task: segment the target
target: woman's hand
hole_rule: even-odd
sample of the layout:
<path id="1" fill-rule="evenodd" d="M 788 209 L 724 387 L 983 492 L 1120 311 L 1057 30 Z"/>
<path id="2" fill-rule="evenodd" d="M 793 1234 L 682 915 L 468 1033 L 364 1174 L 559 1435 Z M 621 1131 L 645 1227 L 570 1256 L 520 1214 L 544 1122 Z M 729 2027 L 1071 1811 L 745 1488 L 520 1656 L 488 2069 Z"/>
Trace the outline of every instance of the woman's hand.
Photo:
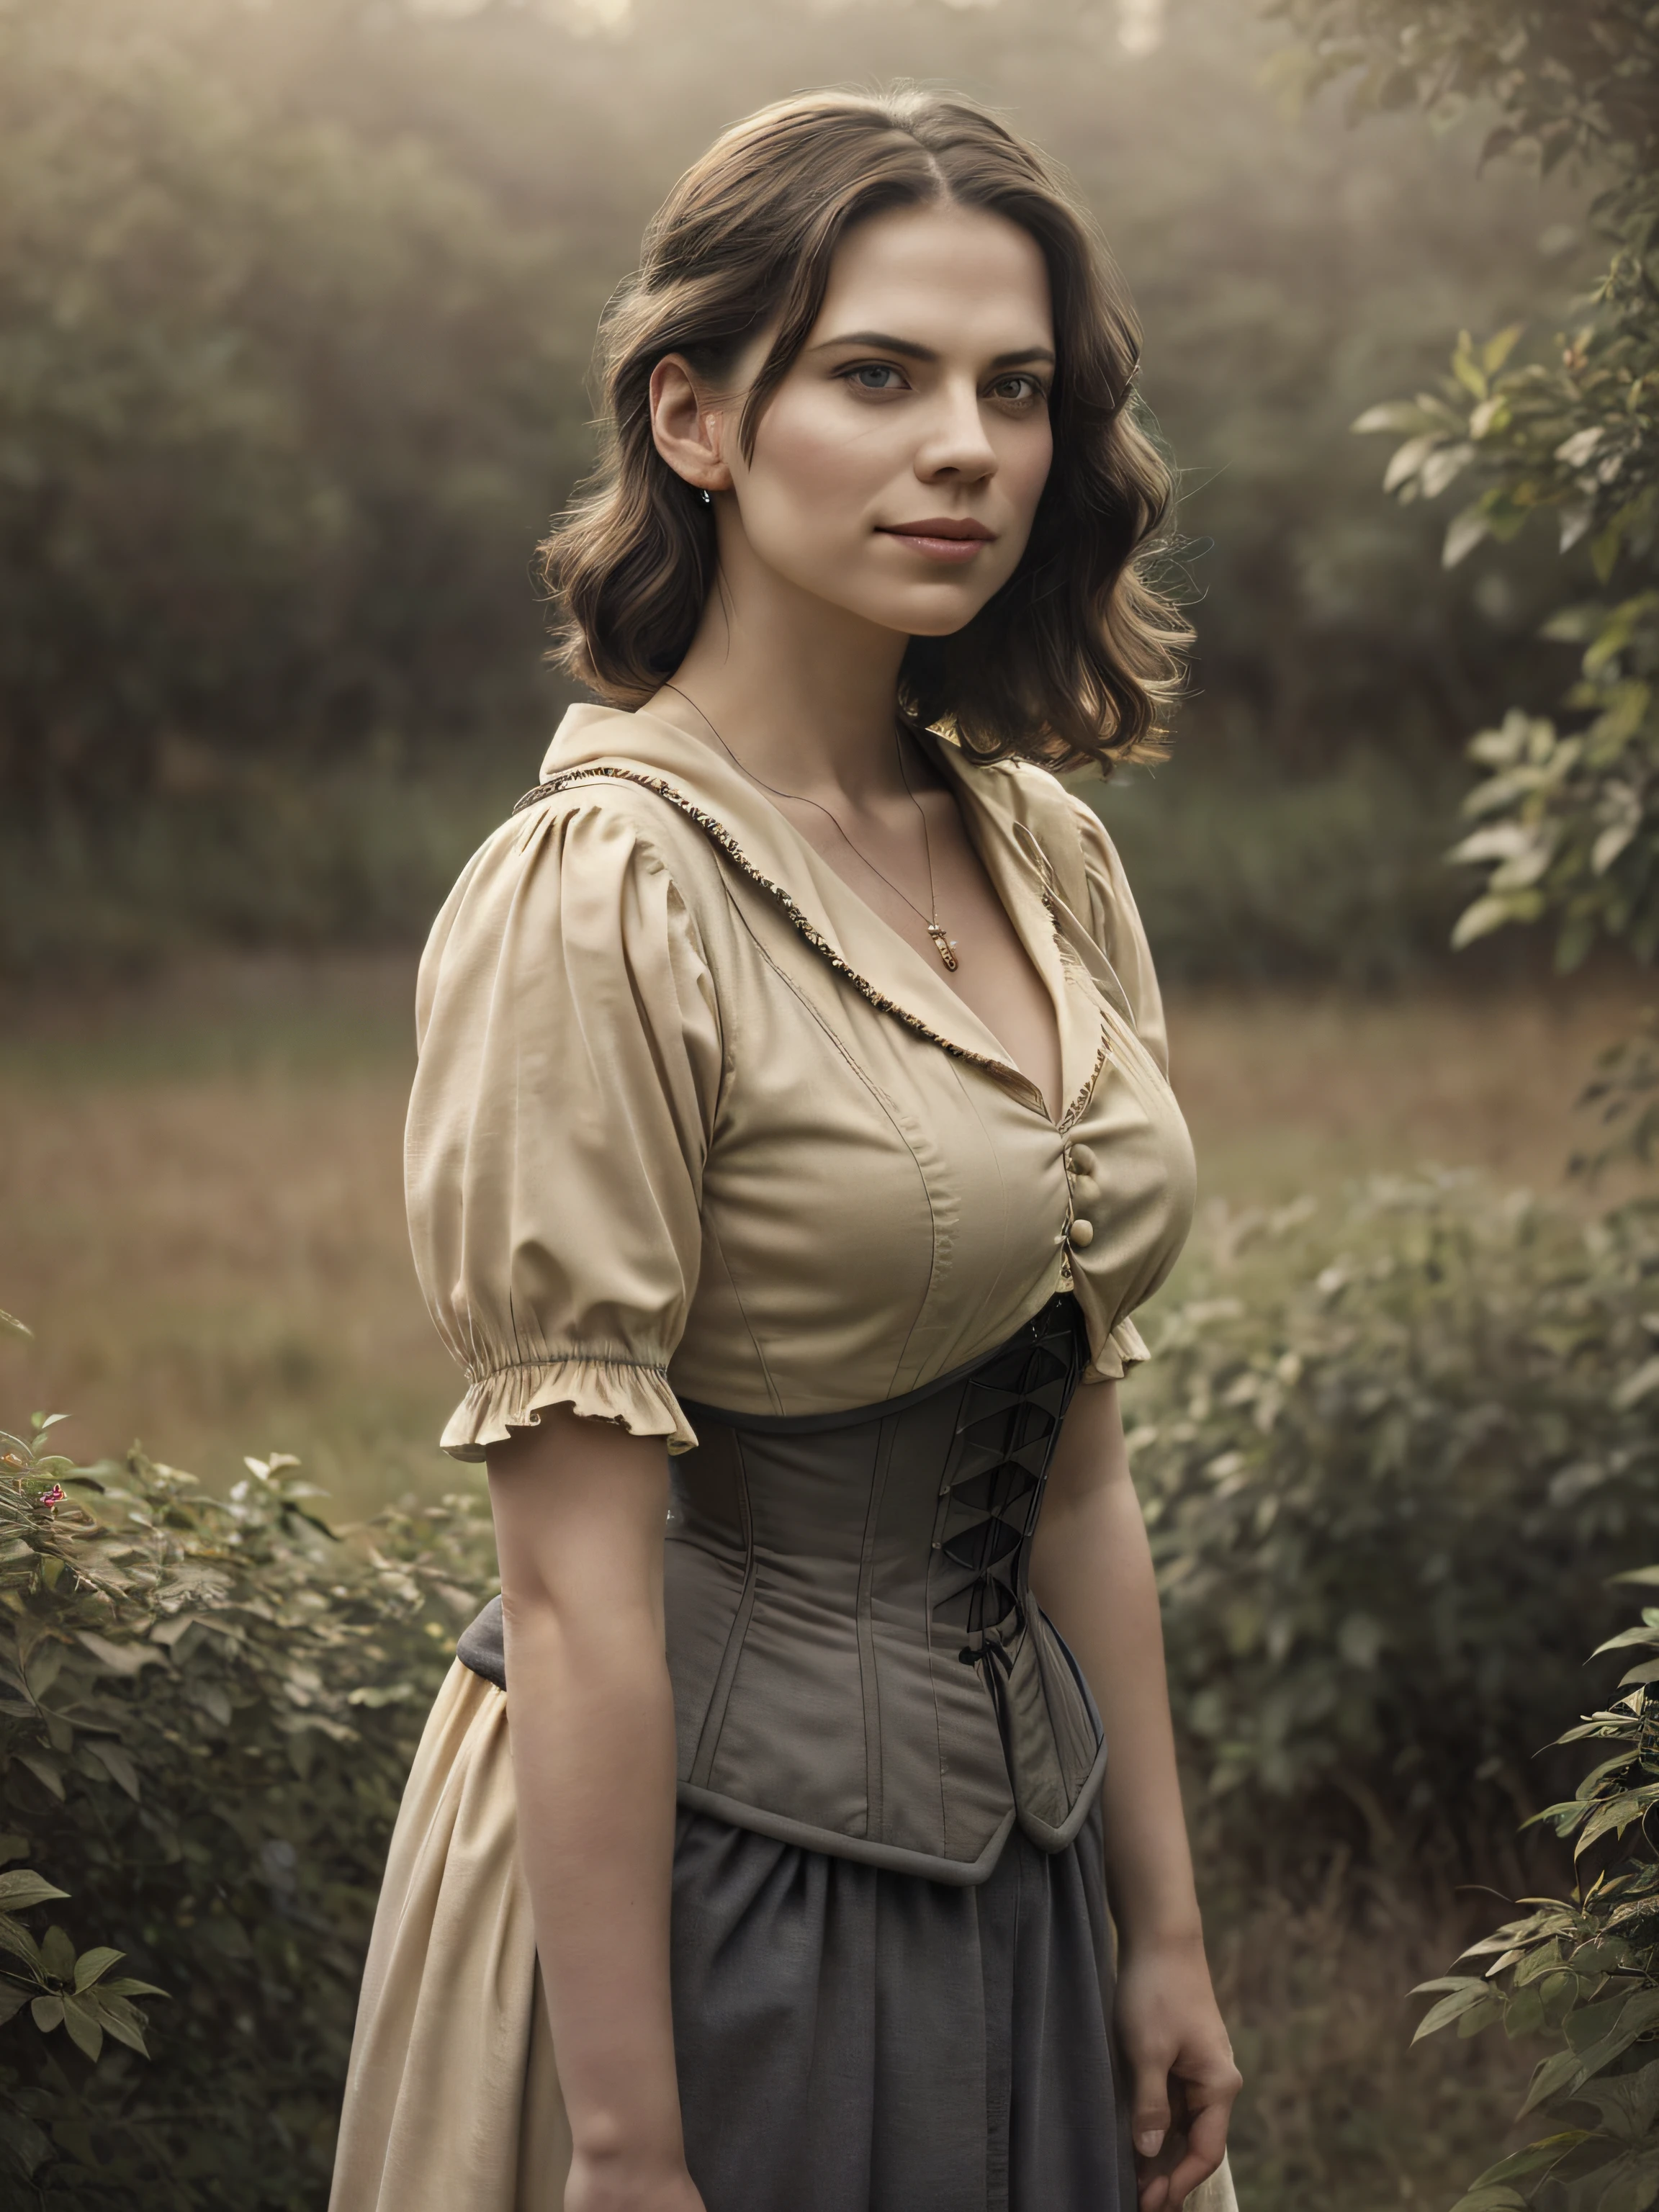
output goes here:
<path id="1" fill-rule="evenodd" d="M 1224 2154 L 1230 2112 L 1243 2083 L 1213 1996 L 1200 1937 L 1127 1949 L 1121 1962 L 1116 2006 L 1119 2044 L 1131 2075 L 1131 2132 L 1137 2156 L 1140 2212 L 1178 2212 L 1191 2191 L 1218 2169 Z"/>
<path id="2" fill-rule="evenodd" d="M 640 2155 L 597 2158 L 574 2152 L 564 2195 L 564 2212 L 706 2212 L 702 2197 L 680 2157 L 671 2154 L 657 2159 Z"/>

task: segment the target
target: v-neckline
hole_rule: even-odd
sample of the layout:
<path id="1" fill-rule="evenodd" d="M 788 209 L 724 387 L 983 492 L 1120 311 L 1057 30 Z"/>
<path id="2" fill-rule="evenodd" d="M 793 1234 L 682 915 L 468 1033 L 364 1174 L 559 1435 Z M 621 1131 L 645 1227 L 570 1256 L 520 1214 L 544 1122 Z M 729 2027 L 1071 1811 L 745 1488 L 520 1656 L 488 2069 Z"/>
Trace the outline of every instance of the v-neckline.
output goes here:
<path id="1" fill-rule="evenodd" d="M 1059 1032 L 1061 1095 L 1053 1109 L 1039 1086 L 1010 1057 L 1000 1038 L 936 968 L 839 874 L 764 793 L 705 742 L 659 714 L 582 704 L 568 708 L 542 762 L 543 791 L 611 775 L 652 787 L 699 824 L 736 866 L 776 898 L 803 936 L 868 999 L 952 1054 L 983 1066 L 1060 1134 L 1085 1104 L 1099 1068 L 1105 1036 L 1092 989 L 1086 1004 L 1058 945 L 1052 914 L 1036 875 L 995 800 L 1012 790 L 1012 778 L 997 769 L 953 759 L 949 745 L 935 737 L 936 761 L 950 781 L 969 836 L 1023 949 L 1046 990 Z"/>

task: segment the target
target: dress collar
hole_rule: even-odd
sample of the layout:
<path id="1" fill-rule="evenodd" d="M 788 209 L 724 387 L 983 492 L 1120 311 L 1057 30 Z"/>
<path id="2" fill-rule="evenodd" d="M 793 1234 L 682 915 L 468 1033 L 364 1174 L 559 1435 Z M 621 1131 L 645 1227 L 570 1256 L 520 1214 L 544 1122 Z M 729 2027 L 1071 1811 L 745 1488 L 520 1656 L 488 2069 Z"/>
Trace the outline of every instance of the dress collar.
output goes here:
<path id="1" fill-rule="evenodd" d="M 821 857 L 762 790 L 710 745 L 653 714 L 580 703 L 568 709 L 542 761 L 543 790 L 609 776 L 645 784 L 696 820 L 731 863 L 776 900 L 806 940 L 867 998 L 951 1053 L 983 1066 L 1017 1097 L 1047 1115 L 1040 1091 L 1007 1058 L 1003 1045 L 933 964 L 895 932 Z M 1050 996 L 1059 1022 L 1063 1091 L 1059 1125 L 1066 1127 L 1085 1102 L 1099 1066 L 1103 1035 L 1098 1004 L 1061 956 L 1030 816 L 1033 794 L 1023 788 L 1031 776 L 1053 784 L 1045 771 L 975 764 L 948 743 L 935 741 L 934 756 L 954 786 L 969 831 L 1000 898 Z"/>

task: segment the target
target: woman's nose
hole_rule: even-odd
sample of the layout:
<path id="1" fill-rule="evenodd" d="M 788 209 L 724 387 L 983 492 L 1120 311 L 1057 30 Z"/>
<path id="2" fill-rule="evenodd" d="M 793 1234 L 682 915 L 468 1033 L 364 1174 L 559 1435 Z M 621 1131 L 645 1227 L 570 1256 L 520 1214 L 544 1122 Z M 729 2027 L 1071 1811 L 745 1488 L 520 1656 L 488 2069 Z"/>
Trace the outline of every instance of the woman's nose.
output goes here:
<path id="1" fill-rule="evenodd" d="M 964 380 L 962 385 L 943 386 L 937 396 L 936 407 L 915 459 L 915 472 L 923 482 L 950 475 L 981 481 L 996 472 L 998 456 L 987 432 L 976 386 Z"/>

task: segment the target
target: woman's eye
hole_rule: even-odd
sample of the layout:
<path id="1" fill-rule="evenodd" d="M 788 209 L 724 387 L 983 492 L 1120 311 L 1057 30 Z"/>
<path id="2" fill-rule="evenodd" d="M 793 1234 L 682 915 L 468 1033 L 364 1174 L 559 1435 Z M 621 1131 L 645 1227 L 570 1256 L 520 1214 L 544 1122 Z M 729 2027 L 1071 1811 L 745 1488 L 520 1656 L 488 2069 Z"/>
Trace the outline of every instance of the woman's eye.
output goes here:
<path id="1" fill-rule="evenodd" d="M 1026 405 L 1033 404 L 1044 397 L 1042 387 L 1036 379 L 1028 374 L 1020 374 L 999 380 L 992 388 L 994 396 L 1007 403 Z"/>
<path id="2" fill-rule="evenodd" d="M 842 373 L 845 380 L 860 389 L 871 392 L 882 392 L 901 388 L 902 380 L 900 373 L 892 364 L 867 363 L 858 365 Z"/>

